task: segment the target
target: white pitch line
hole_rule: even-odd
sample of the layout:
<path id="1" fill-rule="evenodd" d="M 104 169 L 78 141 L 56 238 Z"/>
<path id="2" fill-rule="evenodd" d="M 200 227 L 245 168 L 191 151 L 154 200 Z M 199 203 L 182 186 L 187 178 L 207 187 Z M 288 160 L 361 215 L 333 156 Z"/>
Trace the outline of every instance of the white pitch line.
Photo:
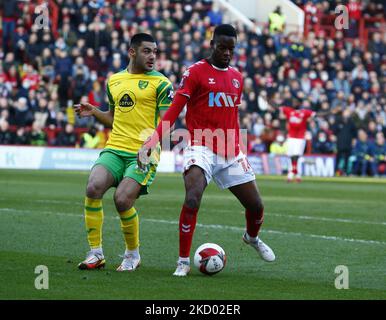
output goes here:
<path id="1" fill-rule="evenodd" d="M 386 222 L 382 221 L 379 222 L 373 221 L 358 220 L 338 218 L 319 217 L 311 216 L 306 216 L 300 215 L 302 216 L 295 215 L 266 212 L 267 216 L 271 216 L 280 217 L 291 219 L 308 220 L 315 221 L 338 222 L 342 223 L 361 224 L 378 225 L 382 225 L 386 226 Z M 69 203 L 68 201 L 40 199 L 32 200 L 30 202 L 42 203 L 53 204 L 64 204 L 68 205 Z M 233 212 L 236 210 L 222 209 L 223 211 L 228 212 Z M 172 208 L 163 206 L 164 209 L 174 209 Z M 79 202 L 79 206 L 82 206 L 84 204 Z"/>
<path id="2" fill-rule="evenodd" d="M 295 232 L 287 232 L 275 230 L 262 229 L 262 233 L 280 234 L 281 235 L 303 237 L 309 237 L 319 239 L 336 241 L 353 242 L 367 244 L 386 245 L 386 242 L 373 240 L 369 240 L 349 238 L 345 238 L 334 236 L 319 235 L 311 234 L 307 234 Z M 83 215 L 80 215 L 62 212 L 42 211 L 30 211 L 20 210 L 9 208 L 0 208 L 0 212 L 6 212 L 23 213 L 27 214 L 32 212 L 35 213 L 51 214 L 53 215 L 71 217 L 83 218 Z M 234 231 L 241 232 L 245 231 L 245 228 L 239 227 L 222 225 L 212 224 L 205 224 L 197 223 L 197 227 L 212 229 L 229 230 Z M 173 225 L 177 225 L 180 223 L 177 221 L 157 219 L 143 218 L 142 217 L 141 221 L 155 223 L 160 223 Z M 114 217 L 108 216 L 104 218 L 119 219 L 118 216 Z"/>
<path id="3" fill-rule="evenodd" d="M 299 236 L 303 237 L 306 236 L 319 239 L 339 241 L 354 242 L 372 244 L 377 244 L 386 245 L 386 242 L 379 241 L 373 240 L 368 240 L 348 238 L 344 238 L 333 236 L 307 234 L 295 232 L 286 232 L 266 229 L 262 229 L 261 233 L 268 233 L 286 235 Z M 245 228 L 230 226 L 223 225 L 203 224 L 197 223 L 196 226 L 204 228 L 219 229 L 235 231 L 239 232 L 245 231 Z M 163 220 L 153 219 L 141 219 L 151 222 L 159 223 L 176 224 L 176 225 L 180 222 L 176 221 Z"/>
<path id="4" fill-rule="evenodd" d="M 378 225 L 386 225 L 386 222 L 365 221 L 361 220 L 356 220 L 337 218 L 316 217 L 310 216 L 304 216 L 292 215 L 282 214 L 272 213 L 268 213 L 266 214 L 270 216 L 283 217 L 293 219 L 307 220 L 322 221 L 334 222 L 351 223 L 363 224 Z"/>

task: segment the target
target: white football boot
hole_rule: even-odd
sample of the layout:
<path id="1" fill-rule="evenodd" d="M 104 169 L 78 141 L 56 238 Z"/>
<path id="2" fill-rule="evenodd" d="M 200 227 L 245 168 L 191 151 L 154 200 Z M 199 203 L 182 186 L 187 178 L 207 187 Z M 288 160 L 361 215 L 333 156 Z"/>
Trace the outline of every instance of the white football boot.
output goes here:
<path id="1" fill-rule="evenodd" d="M 273 262 L 275 259 L 275 255 L 272 249 L 267 245 L 260 239 L 258 238 L 254 241 L 250 240 L 246 233 L 244 233 L 243 237 L 243 241 L 253 247 L 258 253 L 263 260 L 269 262 Z"/>
<path id="2" fill-rule="evenodd" d="M 172 274 L 175 276 L 182 277 L 187 276 L 190 271 L 190 264 L 186 262 L 178 261 L 177 263 L 177 267 L 174 273 Z"/>
<path id="3" fill-rule="evenodd" d="M 94 250 L 92 250 L 87 253 L 86 259 L 78 264 L 78 268 L 81 270 L 101 269 L 105 267 L 105 259 L 102 251 Z"/>
<path id="4" fill-rule="evenodd" d="M 122 271 L 126 271 L 130 272 L 134 271 L 139 267 L 141 262 L 140 255 L 126 254 L 125 254 L 124 258 L 121 264 L 117 269 L 117 271 L 124 272 Z"/>

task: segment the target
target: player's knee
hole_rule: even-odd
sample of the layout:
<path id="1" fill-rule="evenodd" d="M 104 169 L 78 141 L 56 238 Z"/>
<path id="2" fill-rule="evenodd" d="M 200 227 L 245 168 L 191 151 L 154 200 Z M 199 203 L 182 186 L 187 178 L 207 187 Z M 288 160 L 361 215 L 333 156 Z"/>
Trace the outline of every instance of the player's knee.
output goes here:
<path id="1" fill-rule="evenodd" d="M 131 208 L 134 205 L 135 199 L 133 198 L 129 195 L 121 192 L 122 193 L 115 193 L 114 197 L 114 201 L 116 208 L 118 212 L 122 212 L 127 210 Z"/>
<path id="2" fill-rule="evenodd" d="M 103 196 L 103 188 L 94 183 L 88 183 L 86 190 L 86 195 L 88 198 L 97 199 L 101 199 Z"/>
<path id="3" fill-rule="evenodd" d="M 256 212 L 257 214 L 259 219 L 261 219 L 263 215 L 264 209 L 264 205 L 261 199 L 262 198 L 257 198 L 251 203 L 250 204 L 248 210 L 252 212 Z"/>
<path id="4" fill-rule="evenodd" d="M 200 194 L 196 192 L 188 192 L 186 196 L 184 205 L 188 207 L 189 208 L 194 209 L 199 208 L 201 200 L 201 194 Z"/>

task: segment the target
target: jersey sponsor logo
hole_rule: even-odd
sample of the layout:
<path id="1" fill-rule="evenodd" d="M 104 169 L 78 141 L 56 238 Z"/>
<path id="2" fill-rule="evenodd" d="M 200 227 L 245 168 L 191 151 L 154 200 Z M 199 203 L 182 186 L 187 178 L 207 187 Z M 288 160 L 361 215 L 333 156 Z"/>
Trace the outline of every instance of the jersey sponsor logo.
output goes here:
<path id="1" fill-rule="evenodd" d="M 122 112 L 127 113 L 125 112 L 130 112 L 135 107 L 136 103 L 136 97 L 134 93 L 130 91 L 124 91 L 119 95 L 118 100 L 118 109 Z"/>
<path id="2" fill-rule="evenodd" d="M 236 79 L 232 79 L 232 83 L 234 86 L 234 87 L 238 89 L 239 87 L 240 89 L 240 82 Z"/>
<path id="3" fill-rule="evenodd" d="M 289 122 L 292 123 L 297 124 L 299 124 L 303 121 L 299 118 L 295 117 L 290 117 Z"/>
<path id="4" fill-rule="evenodd" d="M 209 92 L 209 97 L 208 106 L 211 107 L 235 107 L 235 103 L 237 99 L 237 95 L 231 94 L 227 94 L 223 92 Z"/>
<path id="5" fill-rule="evenodd" d="M 216 83 L 214 78 L 208 78 L 209 84 L 215 84 Z"/>
<path id="6" fill-rule="evenodd" d="M 294 114 L 294 113 L 290 115 L 289 120 L 290 123 L 299 124 L 302 122 L 303 115 L 301 114 L 296 115 L 297 114 Z"/>
<path id="7" fill-rule="evenodd" d="M 149 81 L 141 80 L 140 80 L 139 79 L 138 86 L 141 90 L 146 89 L 147 85 L 148 87 Z"/>

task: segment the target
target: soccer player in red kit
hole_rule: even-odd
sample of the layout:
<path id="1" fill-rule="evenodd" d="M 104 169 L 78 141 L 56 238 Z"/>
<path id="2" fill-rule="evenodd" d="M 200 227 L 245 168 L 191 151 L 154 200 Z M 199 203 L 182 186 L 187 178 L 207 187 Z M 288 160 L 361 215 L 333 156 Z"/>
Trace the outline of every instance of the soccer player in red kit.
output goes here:
<path id="1" fill-rule="evenodd" d="M 315 112 L 308 109 L 300 109 L 289 107 L 280 107 L 281 112 L 287 120 L 287 154 L 291 161 L 291 170 L 288 171 L 287 181 L 291 182 L 295 176 L 297 182 L 301 182 L 301 176 L 297 169 L 298 164 L 298 160 L 304 153 L 306 142 L 305 138 L 305 134 L 307 129 L 307 125 L 308 119 L 309 119 L 317 114 Z"/>
<path id="2" fill-rule="evenodd" d="M 184 166 L 185 200 L 181 211 L 179 223 L 179 257 L 176 270 L 173 275 L 178 276 L 186 276 L 190 270 L 190 253 L 193 235 L 196 224 L 197 215 L 204 190 L 212 178 L 220 188 L 230 190 L 245 208 L 246 226 L 246 231 L 243 236 L 243 241 L 252 246 L 265 261 L 275 261 L 274 252 L 257 235 L 263 222 L 264 208 L 256 183 L 254 173 L 246 157 L 240 149 L 239 136 L 238 106 L 241 100 L 243 82 L 241 74 L 229 65 L 233 55 L 237 37 L 236 31 L 233 26 L 226 24 L 216 27 L 211 44 L 212 53 L 208 58 L 197 62 L 186 70 L 170 107 L 152 137 L 145 142 L 138 154 L 138 164 L 141 169 L 146 165 L 146 160 L 155 146 L 169 130 L 174 123 L 184 106 L 187 105 L 186 120 L 187 128 L 190 134 L 190 142 L 184 151 Z M 212 134 L 212 139 L 208 138 L 207 133 Z"/>

